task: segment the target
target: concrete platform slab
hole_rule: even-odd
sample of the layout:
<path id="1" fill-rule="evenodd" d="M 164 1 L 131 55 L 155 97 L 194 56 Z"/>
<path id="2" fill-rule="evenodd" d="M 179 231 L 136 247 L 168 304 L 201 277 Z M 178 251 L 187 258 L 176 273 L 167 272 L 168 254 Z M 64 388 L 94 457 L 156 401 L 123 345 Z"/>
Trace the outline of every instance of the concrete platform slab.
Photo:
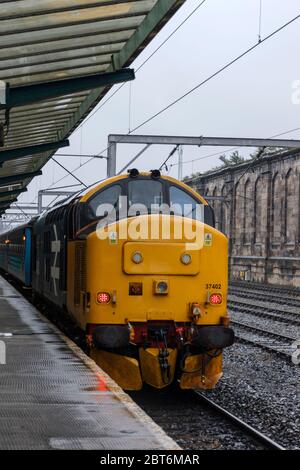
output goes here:
<path id="1" fill-rule="evenodd" d="M 145 450 L 166 449 L 170 450 L 179 449 L 176 443 L 139 408 L 124 391 L 70 340 L 44 317 L 4 279 L 0 276 L 0 340 L 6 351 L 6 364 L 0 364 L 0 449 L 75 449 L 124 450 L 141 449 Z"/>

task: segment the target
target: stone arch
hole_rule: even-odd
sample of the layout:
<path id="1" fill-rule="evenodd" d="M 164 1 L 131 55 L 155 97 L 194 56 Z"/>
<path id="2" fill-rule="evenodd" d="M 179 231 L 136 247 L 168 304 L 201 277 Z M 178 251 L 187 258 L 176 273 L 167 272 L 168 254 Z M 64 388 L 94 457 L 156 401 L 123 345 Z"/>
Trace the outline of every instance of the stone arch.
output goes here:
<path id="1" fill-rule="evenodd" d="M 280 243 L 281 239 L 282 226 L 281 209 L 282 200 L 281 195 L 281 178 L 278 172 L 274 176 L 272 182 L 271 208 L 272 230 L 272 241 L 275 243 Z"/>
<path id="2" fill-rule="evenodd" d="M 212 206 L 214 210 L 215 218 L 215 226 L 218 231 L 220 228 L 220 214 L 219 205 L 219 201 L 213 199 L 211 202 Z M 212 196 L 214 197 L 218 196 L 218 190 L 217 186 L 215 186 L 212 192 Z"/>
<path id="3" fill-rule="evenodd" d="M 263 239 L 263 213 L 262 206 L 263 186 L 263 182 L 261 177 L 259 176 L 255 182 L 254 189 L 254 239 L 255 243 L 262 243 Z"/>
<path id="4" fill-rule="evenodd" d="M 244 215 L 243 220 L 244 220 L 243 233 L 243 239 L 245 244 L 251 243 L 252 239 L 253 227 L 253 206 L 252 183 L 248 178 L 244 186 L 243 211 Z"/>
<path id="5" fill-rule="evenodd" d="M 293 171 L 290 167 L 285 177 L 284 198 L 284 234 L 286 243 L 295 243 L 296 221 L 296 208 L 295 191 L 295 176 Z"/>
<path id="6" fill-rule="evenodd" d="M 240 243 L 242 238 L 243 224 L 244 224 L 243 219 L 244 215 L 243 210 L 243 193 L 242 186 L 240 182 L 237 182 L 235 186 L 234 196 L 234 236 L 237 243 Z"/>
<path id="7" fill-rule="evenodd" d="M 224 234 L 228 235 L 229 232 L 228 231 L 229 222 L 228 218 L 229 216 L 229 212 L 227 204 L 223 201 L 221 202 L 220 211 L 220 229 Z M 227 193 L 226 189 L 226 185 L 224 184 L 221 190 L 221 195 L 224 199 L 226 197 Z"/>

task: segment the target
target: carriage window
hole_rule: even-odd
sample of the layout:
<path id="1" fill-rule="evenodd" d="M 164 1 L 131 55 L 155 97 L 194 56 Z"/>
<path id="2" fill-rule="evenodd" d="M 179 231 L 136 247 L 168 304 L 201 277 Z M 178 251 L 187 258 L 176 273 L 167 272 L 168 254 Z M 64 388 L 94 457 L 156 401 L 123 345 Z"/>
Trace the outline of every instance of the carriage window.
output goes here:
<path id="1" fill-rule="evenodd" d="M 175 215 L 181 215 L 186 217 L 195 218 L 199 219 L 197 220 L 203 221 L 204 216 L 202 210 L 203 206 L 200 201 L 197 201 L 185 191 L 175 186 L 170 186 L 170 200 L 171 212 Z M 196 210 L 197 203 L 200 207 Z"/>
<path id="2" fill-rule="evenodd" d="M 92 213 L 93 217 L 97 217 L 97 211 L 101 205 L 108 204 L 112 206 L 116 209 L 118 208 L 119 196 L 120 198 L 121 192 L 121 186 L 119 185 L 113 185 L 102 191 L 89 201 L 89 206 L 92 211 Z"/>
<path id="3" fill-rule="evenodd" d="M 129 207 L 135 204 L 141 204 L 147 207 L 148 211 L 152 210 L 151 209 L 151 205 L 161 205 L 163 201 L 163 190 L 162 183 L 158 181 L 139 179 L 141 180 L 130 181 L 128 185 L 128 191 Z"/>

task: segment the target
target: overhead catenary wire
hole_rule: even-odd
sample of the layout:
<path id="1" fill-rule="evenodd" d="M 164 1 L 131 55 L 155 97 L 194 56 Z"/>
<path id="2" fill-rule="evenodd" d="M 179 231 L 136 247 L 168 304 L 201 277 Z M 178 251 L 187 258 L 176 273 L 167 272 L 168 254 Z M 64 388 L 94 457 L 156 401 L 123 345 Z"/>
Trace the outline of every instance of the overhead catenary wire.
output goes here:
<path id="1" fill-rule="evenodd" d="M 60 189 L 64 189 L 74 187 L 82 186 L 82 184 L 81 183 L 77 183 L 77 184 L 70 185 L 57 187 L 53 187 L 50 189 L 54 191 Z"/>
<path id="2" fill-rule="evenodd" d="M 81 180 L 70 171 L 63 165 L 54 158 L 51 159 L 59 166 L 63 169 L 71 176 L 78 181 L 78 182 L 86 187 L 88 186 Z"/>
<path id="3" fill-rule="evenodd" d="M 259 0 L 259 13 L 258 30 L 258 41 L 261 42 L 261 34 L 262 18 L 262 0 Z"/>
<path id="4" fill-rule="evenodd" d="M 156 53 L 168 42 L 185 23 L 194 15 L 207 0 L 202 0 L 185 18 L 167 37 L 142 63 L 135 71 L 136 75 Z M 78 130 L 82 127 L 99 111 L 123 88 L 126 83 L 122 83 L 104 102 L 100 103 L 100 105 L 78 126 L 76 130 Z"/>
<path id="5" fill-rule="evenodd" d="M 127 135 L 131 134 L 157 117 L 165 112 L 191 94 L 195 91 L 230 67 L 255 49 L 273 37 L 281 31 L 300 18 L 300 15 L 298 15 L 293 18 L 272 32 L 260 41 L 256 43 L 247 49 L 232 60 L 227 63 L 222 67 L 205 79 L 192 88 L 175 100 L 163 108 L 159 111 L 148 118 L 130 131 Z M 78 167 L 72 170 L 72 176 L 74 176 L 74 172 L 76 171 L 84 165 L 92 161 L 94 157 L 92 157 Z M 107 146 L 106 148 L 97 154 L 97 156 L 102 156 L 103 153 L 108 150 Z M 66 175 L 61 178 L 52 184 L 48 189 L 55 184 L 67 177 Z M 182 22 L 177 29 L 178 31 L 179 27 L 185 22 Z M 88 186 L 89 187 L 93 186 L 95 182 Z M 205 2 L 203 2 L 197 7 L 199 7 Z M 174 29 L 173 35 L 176 31 Z"/>
<path id="6" fill-rule="evenodd" d="M 300 18 L 300 14 L 298 15 L 281 26 L 268 35 L 259 42 L 256 43 L 234 58 L 208 77 L 190 89 L 185 93 L 151 116 L 145 120 L 133 129 L 129 134 L 133 133 L 172 107 L 181 101 L 201 87 L 237 62 L 265 42 L 273 37 L 288 26 Z M 99 156 L 103 151 L 98 154 Z M 106 148 L 104 151 L 108 150 Z"/>
<path id="7" fill-rule="evenodd" d="M 92 158 L 107 159 L 107 157 L 105 156 L 100 156 L 92 154 L 76 154 L 60 153 L 56 153 L 55 156 L 73 157 L 88 158 Z"/>
<path id="8" fill-rule="evenodd" d="M 168 161 L 174 154 L 177 150 L 179 146 L 180 145 L 176 145 L 169 154 L 167 158 L 165 160 L 161 165 L 159 168 L 160 171 L 161 169 L 165 167 L 168 172 L 167 166 L 168 165 L 166 165 Z"/>
<path id="9" fill-rule="evenodd" d="M 250 161 L 246 168 L 242 173 L 237 180 L 237 181 L 233 187 L 229 189 L 229 190 L 226 195 L 226 197 L 227 197 L 233 193 L 234 189 L 236 186 L 247 173 L 249 170 L 253 165 L 255 163 L 263 156 L 265 149 L 265 147 L 264 147 L 262 148 L 261 148 L 255 157 L 255 158 Z"/>
<path id="10" fill-rule="evenodd" d="M 156 53 L 176 34 L 181 28 L 200 8 L 208 0 L 202 0 L 184 19 L 167 37 L 142 63 L 136 70 L 135 73 L 137 74 Z M 77 128 L 76 130 L 78 130 L 87 123 L 90 118 L 91 118 L 107 104 L 125 85 L 127 83 L 122 83 L 106 100 L 101 103 L 99 107 L 94 110 Z M 102 151 L 100 154 L 91 156 L 90 160 L 86 161 L 72 171 L 76 171 L 86 164 L 93 160 L 93 158 L 108 158 L 105 156 L 101 156 Z M 55 184 L 63 180 L 67 176 L 64 176 L 56 181 Z"/>
<path id="11" fill-rule="evenodd" d="M 142 122 L 129 132 L 125 135 L 129 135 L 135 132 L 153 120 L 167 111 L 193 93 L 214 78 L 219 75 L 240 60 L 257 48 L 286 28 L 300 18 L 300 14 L 299 14 L 276 29 L 266 36 L 259 42 L 257 42 L 248 48 L 233 59 L 228 62 L 223 66 L 183 94 L 163 108 Z M 88 163 L 94 159 L 92 158 L 85 162 L 80 166 L 74 169 L 73 172 L 77 170 Z M 108 150 L 109 147 L 107 147 L 97 154 L 99 156 Z M 59 182 L 67 176 L 65 176 L 56 182 Z M 122 138 L 120 138 L 119 143 L 122 142 Z"/>
<path id="12" fill-rule="evenodd" d="M 241 149 L 243 147 L 231 147 L 229 149 L 210 154 L 205 155 L 194 159 L 183 161 L 183 165 L 196 162 L 205 159 L 215 156 L 221 155 L 237 150 Z M 295 132 L 300 130 L 300 126 L 280 133 L 278 134 L 267 137 L 267 139 L 270 139 L 282 136 L 290 133 Z M 171 167 L 179 165 L 177 164 L 179 163 L 174 163 L 170 165 Z"/>
<path id="13" fill-rule="evenodd" d="M 120 171 L 116 174 L 119 175 L 122 173 L 135 161 L 152 145 L 150 144 L 148 144 L 140 150 L 137 155 L 135 155 Z"/>

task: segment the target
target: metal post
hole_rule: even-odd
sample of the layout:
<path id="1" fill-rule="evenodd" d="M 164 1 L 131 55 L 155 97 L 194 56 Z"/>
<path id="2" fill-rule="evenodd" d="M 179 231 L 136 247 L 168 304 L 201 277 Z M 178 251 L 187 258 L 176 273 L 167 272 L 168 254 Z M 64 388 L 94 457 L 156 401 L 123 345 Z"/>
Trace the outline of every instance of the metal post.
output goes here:
<path id="1" fill-rule="evenodd" d="M 42 211 L 42 199 L 43 193 L 44 192 L 40 191 L 38 193 L 38 213 L 39 215 Z"/>
<path id="2" fill-rule="evenodd" d="M 117 143 L 115 142 L 110 143 L 109 139 L 108 142 L 107 161 L 107 176 L 108 178 L 112 177 L 116 175 L 116 159 Z"/>
<path id="3" fill-rule="evenodd" d="M 183 161 L 183 147 L 180 145 L 178 148 L 178 180 L 181 181 L 182 179 Z"/>
<path id="4" fill-rule="evenodd" d="M 64 196 L 62 195 L 68 196 L 72 196 L 70 195 L 76 194 L 76 192 L 64 191 L 43 190 L 42 191 L 41 189 L 38 193 L 38 214 L 40 214 L 43 210 L 42 201 L 43 195 Z"/>

